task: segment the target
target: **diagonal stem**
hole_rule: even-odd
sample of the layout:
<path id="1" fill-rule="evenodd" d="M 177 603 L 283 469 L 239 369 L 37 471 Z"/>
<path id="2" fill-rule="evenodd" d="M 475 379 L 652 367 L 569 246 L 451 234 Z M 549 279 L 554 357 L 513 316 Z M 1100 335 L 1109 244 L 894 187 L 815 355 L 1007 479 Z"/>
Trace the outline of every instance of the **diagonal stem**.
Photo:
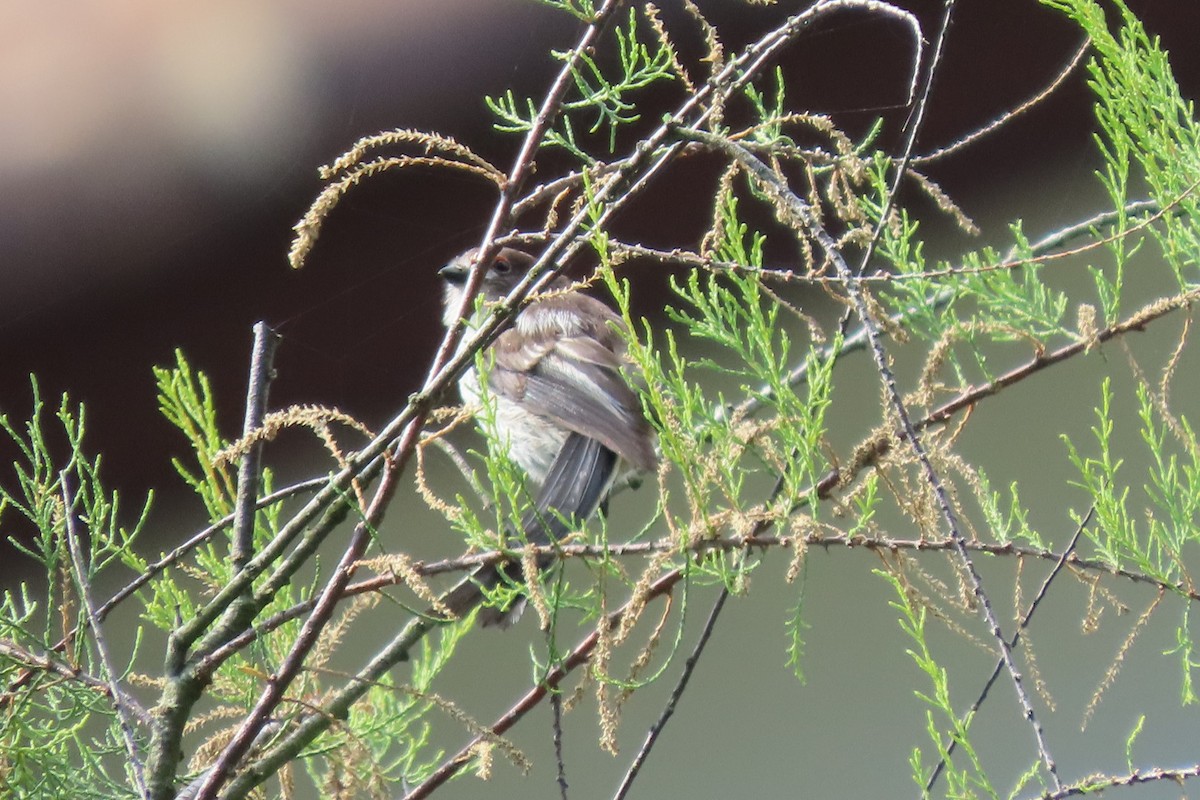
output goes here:
<path id="1" fill-rule="evenodd" d="M 776 213 L 783 222 L 799 232 L 805 232 L 815 240 L 843 281 L 853 307 L 863 326 L 890 405 L 899 422 L 901 437 L 910 446 L 933 493 L 958 557 L 969 578 L 972 593 L 979 603 L 988 631 L 999 646 L 1002 661 L 1010 676 L 1024 716 L 1032 728 L 1040 758 L 1056 789 L 1062 787 L 1055 762 L 1047 747 L 1043 730 L 1023 685 L 1023 680 L 971 555 L 947 489 L 934 467 L 900 392 L 878 329 L 873 320 L 859 279 L 846 262 L 835 240 L 821 225 L 809 205 L 795 195 L 780 177 L 744 148 L 722 137 L 695 130 L 680 130 L 679 134 L 724 151 L 738 162 L 764 193 L 776 203 Z"/>
<path id="2" fill-rule="evenodd" d="M 728 586 L 723 585 L 721 591 L 710 612 L 696 646 L 685 662 L 683 671 L 661 714 L 651 727 L 643 744 L 640 748 L 614 796 L 614 800 L 623 800 L 627 795 L 662 731 L 673 715 L 715 627 L 717 621 L 730 594 Z"/>
<path id="3" fill-rule="evenodd" d="M 1082 534 L 1094 515 L 1096 508 L 1094 502 L 1084 517 L 1078 524 L 1070 540 L 1052 569 L 1040 586 L 1038 591 L 1020 620 L 1018 626 L 1009 643 L 1010 648 L 1015 648 L 1023 631 L 1027 628 L 1031 619 L 1048 590 L 1050 585 L 1069 561 Z M 978 712 L 1004 667 L 1004 661 L 999 659 L 977 698 L 961 719 L 964 724 Z M 942 756 L 926 784 L 924 790 L 925 794 L 931 792 L 946 764 L 957 748 L 958 740 L 951 738 L 945 747 Z"/>
<path id="4" fill-rule="evenodd" d="M 134 736 L 133 724 L 130 717 L 136 712 L 129 707 L 133 701 L 121 689 L 103 630 L 98 619 L 91 591 L 79 533 L 76 529 L 75 496 L 71 487 L 69 471 L 63 470 L 59 475 L 64 508 L 66 535 L 77 590 L 85 610 L 104 679 L 108 686 L 111 701 L 116 712 L 121 733 L 139 796 L 143 798 L 149 797 L 143 771 L 143 758 Z"/>

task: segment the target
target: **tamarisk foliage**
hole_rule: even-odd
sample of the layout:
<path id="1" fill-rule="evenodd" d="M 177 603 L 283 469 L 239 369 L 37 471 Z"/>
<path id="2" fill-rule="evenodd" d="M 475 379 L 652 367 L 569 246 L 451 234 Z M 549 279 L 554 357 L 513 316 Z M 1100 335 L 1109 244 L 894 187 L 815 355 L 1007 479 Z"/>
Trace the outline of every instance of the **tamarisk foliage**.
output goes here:
<path id="1" fill-rule="evenodd" d="M 914 796 L 1054 798 L 1196 778 L 1200 767 L 1146 761 L 1136 742 L 1155 720 L 1136 719 L 1121 764 L 1077 763 L 1071 733 L 1054 720 L 1054 682 L 1041 674 L 1029 634 L 1032 618 L 1073 582 L 1087 597 L 1083 631 L 1115 625 L 1125 587 L 1153 586 L 1154 599 L 1134 615 L 1078 723 L 1088 724 L 1153 619 L 1171 619 L 1178 684 L 1153 687 L 1156 705 L 1196 703 L 1192 555 L 1200 535 L 1200 452 L 1186 406 L 1170 390 L 1191 354 L 1189 310 L 1200 294 L 1200 128 L 1172 76 L 1167 55 L 1120 0 L 1042 0 L 1087 35 L 1088 43 L 1037 99 L 927 155 L 915 148 L 947 39 L 952 0 L 939 28 L 929 29 L 900 5 L 880 0 L 818 0 L 737 48 L 688 0 L 679 14 L 616 0 L 542 0 L 578 22 L 578 39 L 552 54 L 556 74 L 540 98 L 506 92 L 484 100 L 498 135 L 516 143 L 511 165 L 495 165 L 447 134 L 398 129 L 362 139 L 320 173 L 327 185 L 298 224 L 289 260 L 299 268 L 358 183 L 416 168 L 455 171 L 495 186 L 497 202 L 480 242 L 482 264 L 503 244 L 535 253 L 537 266 L 478 330 L 451 329 L 436 351 L 421 389 L 376 433 L 344 411 L 317 406 L 270 410 L 271 335 L 257 330 L 244 430 L 219 431 L 211 385 L 183 356 L 155 371 L 160 409 L 191 445 L 192 458 L 174 464 L 212 523 L 167 554 L 150 555 L 137 537 L 156 522 L 151 493 L 134 508 L 107 487 L 86 441 L 85 411 L 65 396 L 51 414 L 34 382 L 31 420 L 0 419 L 21 457 L 0 480 L 0 526 L 18 517 L 38 535 L 15 545 L 42 577 L 0 600 L 0 785 L 13 797 L 243 798 L 253 796 L 428 797 L 456 776 L 531 765 L 506 734 L 543 700 L 552 706 L 558 790 L 569 797 L 571 757 L 563 744 L 564 718 L 585 691 L 593 695 L 598 747 L 617 755 L 623 712 L 664 680 L 674 689 L 614 794 L 633 791 L 718 637 L 723 616 L 776 563 L 793 592 L 787 609 L 761 628 L 765 646 L 801 678 L 810 654 L 804 588 L 814 551 L 877 553 L 877 580 L 906 641 L 905 671 L 890 675 L 925 722 L 901 741 Z M 513 536 L 531 496 L 499 440 L 464 455 L 446 434 L 473 414 L 487 432 L 494 407 L 445 409 L 463 368 L 489 369 L 483 348 L 577 254 L 597 265 L 586 280 L 610 296 L 628 325 L 628 370 L 656 429 L 662 458 L 659 473 L 630 480 L 640 517 L 599 518 L 549 551 L 557 565 L 539 576 L 539 552 Z M 935 206 L 972 236 L 976 225 L 919 169 L 1008 124 L 1079 68 L 1088 71 L 1107 209 L 1035 240 L 1014 220 L 1002 246 L 979 248 L 943 262 L 928 259 L 916 208 Z M 850 136 L 828 117 L 797 106 L 779 58 L 820 22 L 846 13 L 869 15 L 906 40 L 907 128 Z M 514 592 L 528 593 L 541 631 L 530 689 L 498 720 L 483 719 L 434 687 L 440 675 L 475 668 L 459 657 L 479 603 L 509 603 Z M 1091 430 L 1026 441 L 1027 450 L 1073 471 L 1048 502 L 963 442 L 996 422 L 994 400 L 1081 363 L 1060 402 Z M 701 161 L 710 167 L 703 235 L 667 249 L 627 240 L 620 217 L 664 176 Z M 413 485 L 463 544 L 437 563 L 407 555 L 403 536 L 378 535 L 397 490 Z M 317 434 L 330 458 L 310 481 L 278 487 L 262 445 L 299 427 Z M 672 299 L 663 325 L 635 315 L 636 273 L 670 267 Z M 1015 721 L 1020 758 L 993 757 L 974 725 L 983 710 Z M 983 648 L 992 677 L 947 667 L 947 648 Z M 505 560 L 512 582 L 483 593 L 468 576 L 480 564 Z M 1152 328 L 1170 340 L 1164 356 L 1143 356 L 1125 340 Z M 838 414 L 846 395 L 879 399 L 868 414 Z M 686 623 L 696 603 L 711 607 L 698 640 Z M 461 481 L 424 468 L 435 458 L 457 467 Z M 354 636 L 371 644 L 366 657 L 340 652 Z M 1036 426 L 994 437 L 1041 437 Z"/>

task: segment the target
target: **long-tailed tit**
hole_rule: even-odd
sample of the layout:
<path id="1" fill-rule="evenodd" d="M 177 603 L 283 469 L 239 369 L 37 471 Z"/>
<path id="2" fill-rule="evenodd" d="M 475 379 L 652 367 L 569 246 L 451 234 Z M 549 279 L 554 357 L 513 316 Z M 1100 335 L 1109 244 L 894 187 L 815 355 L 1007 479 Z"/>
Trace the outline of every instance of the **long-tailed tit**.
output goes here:
<path id="1" fill-rule="evenodd" d="M 619 372 L 625 358 L 621 319 L 603 302 L 570 288 L 570 283 L 562 276 L 551 283 L 543 296 L 527 304 L 490 346 L 491 361 L 487 387 L 495 402 L 495 425 L 512 461 L 525 472 L 535 500 L 520 522 L 527 542 L 544 545 L 563 538 L 575 524 L 595 513 L 623 465 L 650 471 L 656 463 L 654 436 L 635 394 Z M 493 258 L 483 278 L 480 293 L 484 302 L 468 321 L 468 332 L 482 324 L 490 310 L 487 306 L 505 298 L 535 262 L 528 253 L 505 247 Z M 476 253 L 473 249 L 452 260 L 438 272 L 445 281 L 443 321 L 448 327 L 456 323 L 464 286 Z M 483 624 L 509 625 L 519 616 L 524 604 L 521 600 L 508 610 L 486 609 L 480 614 Z M 479 375 L 473 367 L 464 372 L 458 383 L 464 401 L 470 404 L 481 398 Z M 480 584 L 493 587 L 501 579 L 497 568 L 483 568 L 472 577 Z"/>

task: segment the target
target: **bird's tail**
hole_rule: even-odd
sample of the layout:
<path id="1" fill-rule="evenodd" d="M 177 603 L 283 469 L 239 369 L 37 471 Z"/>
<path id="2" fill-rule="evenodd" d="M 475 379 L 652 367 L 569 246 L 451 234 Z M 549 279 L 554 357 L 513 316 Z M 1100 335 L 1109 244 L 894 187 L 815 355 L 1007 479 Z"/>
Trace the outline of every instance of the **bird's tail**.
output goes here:
<path id="1" fill-rule="evenodd" d="M 525 539 L 529 544 L 542 545 L 558 542 L 595 512 L 606 495 L 616 474 L 619 459 L 615 453 L 594 439 L 577 433 L 571 433 L 553 461 L 532 508 L 523 515 L 521 523 Z M 519 619 L 526 604 L 526 597 L 521 597 L 506 608 L 484 608 L 478 617 L 484 626 L 509 627 Z M 477 586 L 489 589 L 511 579 L 506 564 L 481 566 L 470 578 Z M 544 555 L 539 561 L 539 569 L 545 569 L 553 559 Z"/>

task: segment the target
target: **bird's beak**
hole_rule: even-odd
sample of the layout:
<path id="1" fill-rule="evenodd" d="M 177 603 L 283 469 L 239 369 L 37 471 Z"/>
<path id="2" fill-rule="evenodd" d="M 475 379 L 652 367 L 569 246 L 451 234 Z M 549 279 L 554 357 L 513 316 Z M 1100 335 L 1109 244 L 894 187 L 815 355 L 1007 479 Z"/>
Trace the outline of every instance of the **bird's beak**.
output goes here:
<path id="1" fill-rule="evenodd" d="M 464 259 L 460 258 L 456 258 L 438 270 L 438 275 L 447 282 L 453 284 L 463 284 L 469 274 L 469 263 Z"/>

